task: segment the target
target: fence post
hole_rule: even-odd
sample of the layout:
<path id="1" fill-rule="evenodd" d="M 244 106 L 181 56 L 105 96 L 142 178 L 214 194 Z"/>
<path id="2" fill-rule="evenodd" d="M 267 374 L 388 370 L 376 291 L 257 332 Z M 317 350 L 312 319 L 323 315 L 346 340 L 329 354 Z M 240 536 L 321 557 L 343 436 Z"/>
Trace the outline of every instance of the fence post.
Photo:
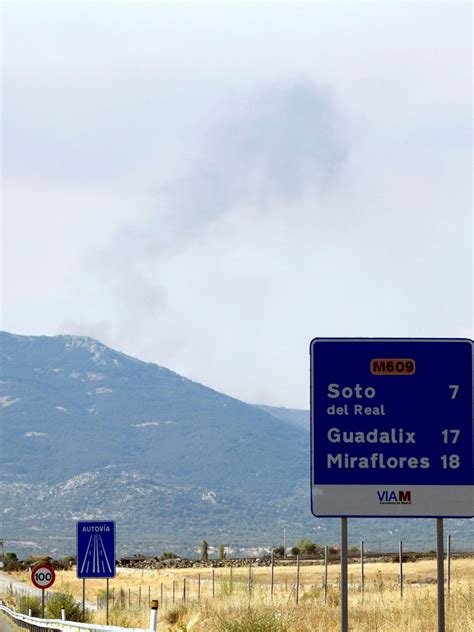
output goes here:
<path id="1" fill-rule="evenodd" d="M 272 552 L 271 557 L 271 600 L 273 600 L 274 596 L 274 556 Z"/>
<path id="2" fill-rule="evenodd" d="M 172 602 L 174 605 L 175 601 L 176 583 L 176 582 L 177 581 L 173 580 L 172 585 Z"/>
<path id="3" fill-rule="evenodd" d="M 128 607 L 130 611 L 131 605 L 131 591 L 129 587 L 128 590 Z"/>
<path id="4" fill-rule="evenodd" d="M 296 604 L 300 603 L 299 602 L 299 593 L 300 573 L 300 561 L 299 554 L 297 555 L 296 564 Z"/>
<path id="5" fill-rule="evenodd" d="M 109 578 L 106 578 L 106 625 L 110 624 L 109 623 Z"/>
<path id="6" fill-rule="evenodd" d="M 252 593 L 252 562 L 253 561 L 249 560 L 248 580 L 248 589 L 249 597 Z"/>
<path id="7" fill-rule="evenodd" d="M 160 599 L 162 606 L 163 604 L 163 584 L 161 581 L 160 586 Z"/>
<path id="8" fill-rule="evenodd" d="M 158 600 L 151 600 L 150 621 L 149 628 L 152 632 L 156 631 L 157 627 L 157 620 L 158 604 Z"/>
<path id="9" fill-rule="evenodd" d="M 66 620 L 66 616 L 65 609 L 63 605 L 61 605 L 61 618 L 64 622 Z"/>
<path id="10" fill-rule="evenodd" d="M 138 603 L 139 607 L 141 607 L 141 586 L 139 586 Z"/>
<path id="11" fill-rule="evenodd" d="M 200 601 L 201 595 L 201 575 L 199 572 L 198 577 L 198 594 L 197 598 L 199 604 Z"/>
<path id="12" fill-rule="evenodd" d="M 183 602 L 185 605 L 186 601 L 186 578 L 183 578 Z"/>
<path id="13" fill-rule="evenodd" d="M 148 589 L 148 605 L 150 609 L 151 606 L 151 588 L 149 584 Z"/>

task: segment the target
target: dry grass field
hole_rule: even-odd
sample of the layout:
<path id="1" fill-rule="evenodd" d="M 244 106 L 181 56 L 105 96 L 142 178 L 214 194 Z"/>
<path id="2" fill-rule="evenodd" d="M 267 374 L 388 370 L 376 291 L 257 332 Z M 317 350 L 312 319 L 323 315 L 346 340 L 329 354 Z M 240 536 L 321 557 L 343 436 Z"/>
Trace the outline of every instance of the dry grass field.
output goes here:
<path id="1" fill-rule="evenodd" d="M 296 604 L 296 567 L 275 567 L 273 599 L 270 590 L 270 568 L 253 568 L 249 590 L 249 569 L 215 569 L 213 594 L 212 569 L 172 569 L 157 571 L 122 569 L 110 583 L 111 597 L 109 624 L 148 628 L 148 598 L 164 598 L 160 607 L 159 632 L 335 632 L 339 630 L 339 565 L 331 564 L 328 571 L 329 585 L 326 605 L 324 600 L 322 565 L 302 566 L 300 572 L 299 603 Z M 350 597 L 350 631 L 355 632 L 432 632 L 436 631 L 436 585 L 432 583 L 436 575 L 435 560 L 404 563 L 404 594 L 401 600 L 398 578 L 399 564 L 383 563 L 365 563 L 365 589 L 363 599 L 360 588 L 360 564 L 352 563 L 349 567 Z M 474 632 L 474 559 L 457 559 L 452 561 L 451 591 L 447 603 L 447 632 Z M 55 589 L 72 592 L 79 600 L 82 596 L 82 580 L 78 580 L 73 571 L 58 571 Z M 86 580 L 86 599 L 91 603 L 104 594 L 106 580 Z M 105 610 L 101 607 L 95 615 L 95 622 L 105 623 Z M 28 581 L 28 575 L 16 573 L 18 579 Z"/>

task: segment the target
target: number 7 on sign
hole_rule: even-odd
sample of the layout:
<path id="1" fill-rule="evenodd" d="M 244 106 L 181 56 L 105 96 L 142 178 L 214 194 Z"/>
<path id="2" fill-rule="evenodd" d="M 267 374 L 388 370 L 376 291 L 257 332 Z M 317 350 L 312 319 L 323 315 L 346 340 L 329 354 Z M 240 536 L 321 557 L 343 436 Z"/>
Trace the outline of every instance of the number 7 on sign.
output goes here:
<path id="1" fill-rule="evenodd" d="M 458 393 L 460 387 L 458 386 L 460 385 L 449 385 L 449 388 L 452 390 L 451 395 L 451 399 L 455 399 Z"/>

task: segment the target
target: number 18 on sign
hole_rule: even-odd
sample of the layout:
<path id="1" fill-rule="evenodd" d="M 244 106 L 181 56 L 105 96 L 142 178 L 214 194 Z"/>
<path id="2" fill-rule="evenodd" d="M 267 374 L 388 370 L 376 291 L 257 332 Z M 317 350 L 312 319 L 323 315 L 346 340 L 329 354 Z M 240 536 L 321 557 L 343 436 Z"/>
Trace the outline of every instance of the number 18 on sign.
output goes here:
<path id="1" fill-rule="evenodd" d="M 335 339 L 315 338 L 311 344 L 311 395 L 312 511 L 315 516 L 470 517 L 474 515 L 472 384 L 473 356 L 472 341 L 461 339 Z"/>

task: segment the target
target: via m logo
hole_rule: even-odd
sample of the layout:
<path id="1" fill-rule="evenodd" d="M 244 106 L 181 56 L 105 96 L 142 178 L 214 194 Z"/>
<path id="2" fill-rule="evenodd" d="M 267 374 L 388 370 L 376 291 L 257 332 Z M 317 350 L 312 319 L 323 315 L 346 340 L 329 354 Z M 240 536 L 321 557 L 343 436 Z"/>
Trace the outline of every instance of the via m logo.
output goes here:
<path id="1" fill-rule="evenodd" d="M 387 504 L 391 505 L 395 504 L 397 505 L 402 504 L 404 505 L 412 503 L 411 494 L 411 490 L 377 490 L 377 494 L 379 502 L 379 504 L 387 505 Z"/>

